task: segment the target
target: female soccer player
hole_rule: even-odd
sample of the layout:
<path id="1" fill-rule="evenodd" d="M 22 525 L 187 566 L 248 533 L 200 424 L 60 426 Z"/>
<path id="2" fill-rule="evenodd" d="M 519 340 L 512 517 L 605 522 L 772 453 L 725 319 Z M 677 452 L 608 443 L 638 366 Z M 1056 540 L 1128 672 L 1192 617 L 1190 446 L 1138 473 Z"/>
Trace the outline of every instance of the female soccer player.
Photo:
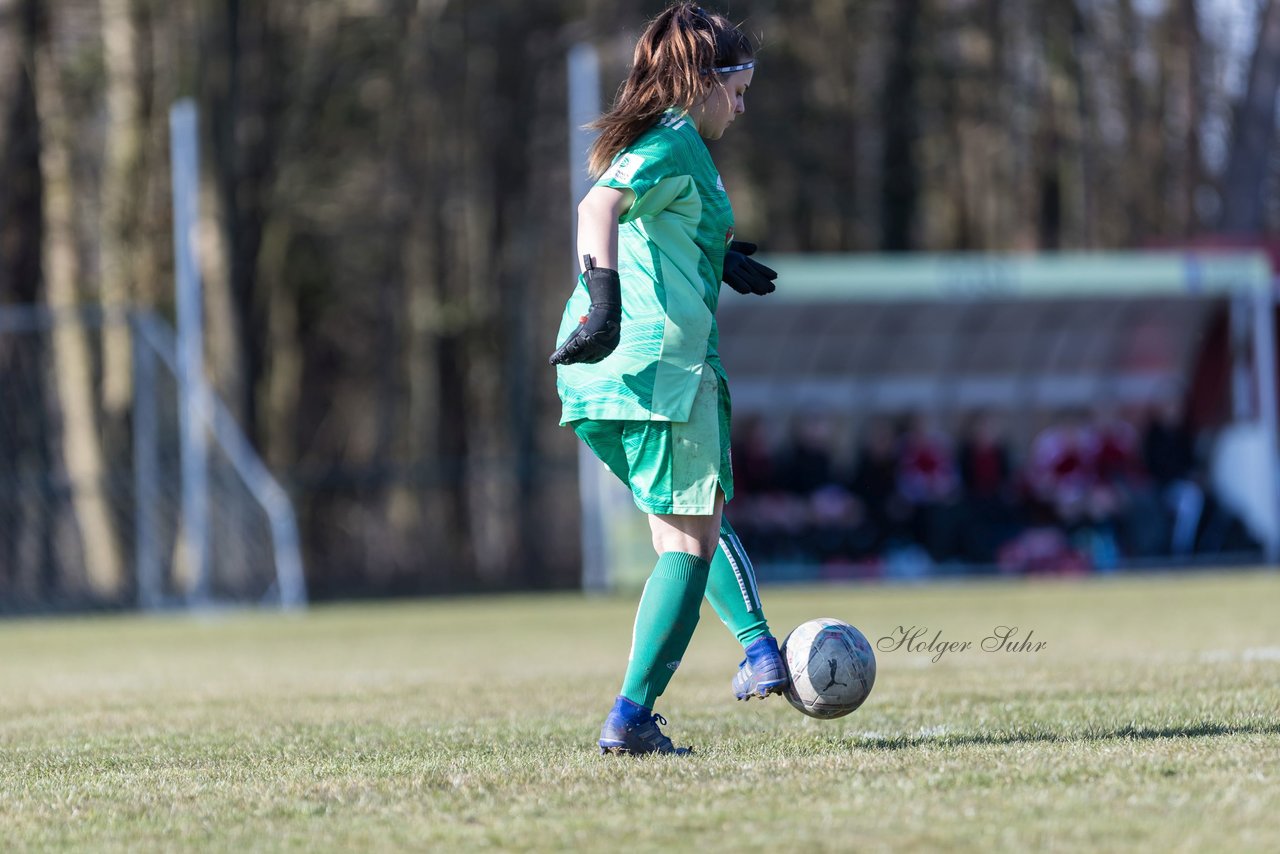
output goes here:
<path id="1" fill-rule="evenodd" d="M 598 181 L 580 203 L 577 242 L 583 271 L 564 313 L 551 363 L 557 366 L 562 419 L 632 491 L 636 505 L 648 514 L 657 561 L 638 605 L 631 653 L 622 689 L 602 728 L 599 744 L 603 753 L 682 753 L 658 727 L 667 722 L 652 710 L 680 663 L 695 628 L 704 594 L 747 652 L 731 684 L 738 699 L 782 693 L 789 678 L 765 618 L 750 563 L 721 510 L 733 493 L 729 451 L 730 399 L 718 353 L 715 314 L 722 279 L 741 293 L 767 294 L 777 274 L 750 258 L 754 245 L 732 242 L 734 214 L 704 140 L 717 140 L 744 110 L 744 96 L 753 79 L 754 51 L 747 37 L 725 18 L 688 3 L 676 3 L 650 22 L 635 48 L 633 66 L 610 111 L 592 125 L 601 132 L 591 151 L 589 168 Z"/>

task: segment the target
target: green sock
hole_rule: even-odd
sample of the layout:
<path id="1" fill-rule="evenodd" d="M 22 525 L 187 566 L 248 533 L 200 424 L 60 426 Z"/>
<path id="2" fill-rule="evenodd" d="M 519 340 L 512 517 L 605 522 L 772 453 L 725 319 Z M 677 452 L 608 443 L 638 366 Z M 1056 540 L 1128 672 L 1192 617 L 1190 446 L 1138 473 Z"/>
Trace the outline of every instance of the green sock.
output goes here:
<path id="1" fill-rule="evenodd" d="M 722 520 L 720 532 L 720 542 L 710 566 L 706 595 L 720 619 L 744 647 L 762 637 L 771 636 L 763 610 L 751 563 L 737 536 L 727 520 Z"/>
<path id="2" fill-rule="evenodd" d="M 706 588 L 709 563 L 698 556 L 679 552 L 668 552 L 660 555 L 642 594 L 636 616 L 631 653 L 621 694 L 629 700 L 650 709 L 668 685 L 686 650 L 698 621 L 700 606 Z"/>

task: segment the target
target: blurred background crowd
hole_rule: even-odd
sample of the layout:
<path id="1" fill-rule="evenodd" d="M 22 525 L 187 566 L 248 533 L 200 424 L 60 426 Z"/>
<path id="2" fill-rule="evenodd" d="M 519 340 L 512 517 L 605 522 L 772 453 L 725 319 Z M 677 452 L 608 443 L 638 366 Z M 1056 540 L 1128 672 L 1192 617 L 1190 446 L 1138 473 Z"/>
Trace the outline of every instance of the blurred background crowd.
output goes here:
<path id="1" fill-rule="evenodd" d="M 1057 573 L 1104 571 L 1156 561 L 1182 563 L 1256 555 L 1258 546 L 1242 523 L 1215 495 L 1209 475 L 1214 434 L 1191 429 L 1175 402 L 1140 411 L 1070 410 L 1043 416 L 1041 425 L 1022 439 L 1000 412 L 976 411 L 949 420 L 917 413 L 875 417 L 853 424 L 827 413 L 809 412 L 780 423 L 758 414 L 740 418 L 733 446 L 736 495 L 726 512 L 753 556 L 774 578 L 914 577 L 948 572 Z"/>

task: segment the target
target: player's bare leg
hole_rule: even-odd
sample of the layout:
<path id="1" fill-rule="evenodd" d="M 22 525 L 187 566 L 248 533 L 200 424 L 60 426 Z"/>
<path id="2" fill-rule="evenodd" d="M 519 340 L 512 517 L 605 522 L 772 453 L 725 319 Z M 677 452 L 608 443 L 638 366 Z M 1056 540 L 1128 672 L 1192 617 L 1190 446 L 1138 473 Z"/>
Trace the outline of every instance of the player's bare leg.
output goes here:
<path id="1" fill-rule="evenodd" d="M 676 748 L 658 727 L 667 721 L 653 711 L 654 701 L 662 694 L 680 662 L 696 624 L 711 559 L 717 547 L 719 527 L 724 498 L 719 492 L 711 515 L 650 514 L 649 518 L 653 544 L 658 557 L 657 566 L 646 585 L 637 611 L 632 653 L 622 690 L 602 728 L 599 744 L 603 753 L 637 754 L 654 753 L 688 753 L 688 748 Z"/>
<path id="2" fill-rule="evenodd" d="M 712 560 L 719 545 L 720 529 L 724 503 L 724 492 L 718 489 L 712 515 L 649 514 L 649 521 L 653 546 L 658 556 L 671 551 L 697 555 L 708 562 Z"/>

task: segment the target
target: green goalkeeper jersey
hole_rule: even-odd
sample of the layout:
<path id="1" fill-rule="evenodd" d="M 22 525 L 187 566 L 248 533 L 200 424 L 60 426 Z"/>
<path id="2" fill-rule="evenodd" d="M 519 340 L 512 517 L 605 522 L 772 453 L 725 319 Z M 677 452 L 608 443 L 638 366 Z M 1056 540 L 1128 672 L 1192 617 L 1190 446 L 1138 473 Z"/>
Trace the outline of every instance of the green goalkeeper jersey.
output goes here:
<path id="1" fill-rule="evenodd" d="M 706 146 L 689 116 L 673 110 L 617 156 L 596 185 L 633 191 L 634 204 L 619 218 L 618 248 L 622 303 L 621 339 L 616 351 L 599 363 L 558 366 L 558 388 L 563 405 L 561 424 L 581 419 L 687 421 L 705 364 L 724 377 L 717 350 L 718 332 L 715 317 L 726 248 L 733 235 L 733 216 L 729 199 Z M 580 280 L 566 307 L 556 340 L 563 341 L 589 311 L 590 296 Z"/>

